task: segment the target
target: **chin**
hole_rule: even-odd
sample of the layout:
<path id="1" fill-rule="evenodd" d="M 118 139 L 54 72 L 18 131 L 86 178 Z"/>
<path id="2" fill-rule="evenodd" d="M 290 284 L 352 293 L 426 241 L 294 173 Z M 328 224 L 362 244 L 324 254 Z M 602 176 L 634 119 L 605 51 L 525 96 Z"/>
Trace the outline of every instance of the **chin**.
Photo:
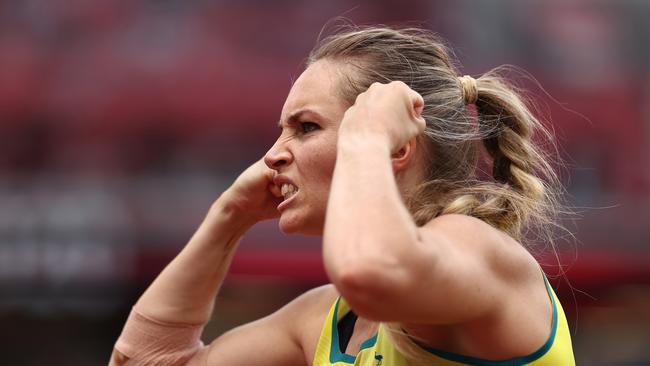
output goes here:
<path id="1" fill-rule="evenodd" d="M 279 222 L 279 228 L 282 233 L 289 235 L 294 235 L 296 234 L 308 236 L 322 236 L 323 230 L 323 224 L 317 225 L 309 222 L 309 220 L 303 220 L 297 217 L 293 216 L 289 216 L 281 215 Z"/>

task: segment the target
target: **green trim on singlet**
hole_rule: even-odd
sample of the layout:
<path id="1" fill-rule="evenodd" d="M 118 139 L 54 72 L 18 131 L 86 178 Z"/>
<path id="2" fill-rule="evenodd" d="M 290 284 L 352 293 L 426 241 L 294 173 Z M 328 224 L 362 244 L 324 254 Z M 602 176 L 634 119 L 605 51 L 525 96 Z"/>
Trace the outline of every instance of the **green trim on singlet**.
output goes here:
<path id="1" fill-rule="evenodd" d="M 551 299 L 553 307 L 552 316 L 552 326 L 550 335 L 546 342 L 536 351 L 526 356 L 519 357 L 501 361 L 486 360 L 479 358 L 457 354 L 429 347 L 418 342 L 417 344 L 428 352 L 438 357 L 452 361 L 471 365 L 488 366 L 519 366 L 528 364 L 533 362 L 540 358 L 550 350 L 554 342 L 556 335 L 558 320 L 558 314 L 556 302 L 549 281 L 544 273 L 544 278 L 548 294 Z"/>
<path id="2" fill-rule="evenodd" d="M 339 296 L 336 302 L 332 319 L 332 333 L 329 356 L 330 363 L 343 362 L 348 363 L 353 365 L 356 361 L 356 357 L 345 353 L 339 347 L 338 320 L 338 313 L 341 297 Z M 377 333 L 374 336 L 363 342 L 360 346 L 359 352 L 365 349 L 373 347 L 376 343 L 377 339 Z"/>
<path id="3" fill-rule="evenodd" d="M 458 354 L 433 348 L 425 344 L 420 343 L 412 337 L 407 337 L 413 344 L 422 350 L 421 355 L 432 365 L 516 366 L 545 365 L 553 366 L 564 365 L 575 365 L 571 343 L 570 334 L 562 306 L 554 292 L 547 277 L 543 274 L 545 285 L 551 301 L 552 309 L 552 319 L 550 333 L 544 344 L 535 351 L 527 355 L 503 360 L 492 360 Z M 375 335 L 361 343 L 358 353 L 354 356 L 344 353 L 345 347 L 340 346 L 341 337 L 338 326 L 340 320 L 345 317 L 347 312 L 353 311 L 345 299 L 339 296 L 331 305 L 320 336 L 314 359 L 314 365 L 323 366 L 376 366 L 384 361 L 382 366 L 405 366 L 411 364 L 406 356 L 400 353 L 387 333 L 389 329 L 381 325 Z M 524 324 L 518 332 L 524 331 Z"/>

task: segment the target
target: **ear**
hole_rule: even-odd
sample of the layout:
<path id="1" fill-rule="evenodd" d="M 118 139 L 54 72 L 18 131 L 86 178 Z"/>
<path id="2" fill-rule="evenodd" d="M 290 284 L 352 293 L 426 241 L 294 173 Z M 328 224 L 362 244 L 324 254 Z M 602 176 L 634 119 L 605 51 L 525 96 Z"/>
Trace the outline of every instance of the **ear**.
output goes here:
<path id="1" fill-rule="evenodd" d="M 393 171 L 396 175 L 405 170 L 409 165 L 412 160 L 414 160 L 417 149 L 417 138 L 413 137 L 403 147 L 396 152 L 391 155 L 391 159 L 392 163 Z"/>

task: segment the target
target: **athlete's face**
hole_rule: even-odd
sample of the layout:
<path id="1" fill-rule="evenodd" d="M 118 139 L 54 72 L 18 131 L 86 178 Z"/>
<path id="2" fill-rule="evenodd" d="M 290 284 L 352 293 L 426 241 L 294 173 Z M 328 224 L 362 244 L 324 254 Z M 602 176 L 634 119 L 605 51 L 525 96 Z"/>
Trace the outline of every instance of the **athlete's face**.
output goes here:
<path id="1" fill-rule="evenodd" d="M 321 60 L 309 66 L 293 84 L 282 110 L 280 124 L 282 131 L 278 139 L 265 156 L 266 165 L 278 172 L 275 183 L 281 186 L 284 200 L 278 207 L 281 215 L 279 226 L 284 233 L 300 233 L 308 235 L 322 235 L 326 208 L 335 161 L 338 128 L 348 106 L 338 95 L 337 89 L 340 76 L 337 70 L 337 64 L 325 60 Z"/>

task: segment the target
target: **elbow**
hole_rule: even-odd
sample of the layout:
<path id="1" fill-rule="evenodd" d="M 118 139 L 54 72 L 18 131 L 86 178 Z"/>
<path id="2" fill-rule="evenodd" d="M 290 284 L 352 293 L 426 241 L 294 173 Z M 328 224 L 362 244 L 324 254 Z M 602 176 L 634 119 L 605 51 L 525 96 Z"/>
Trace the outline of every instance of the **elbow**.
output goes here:
<path id="1" fill-rule="evenodd" d="M 375 320 L 379 316 L 377 306 L 374 304 L 379 295 L 380 290 L 378 284 L 380 283 L 371 269 L 364 265 L 358 266 L 349 266 L 339 271 L 336 275 L 331 278 L 332 282 L 343 297 L 358 316 L 371 320 Z"/>
<path id="2" fill-rule="evenodd" d="M 117 350 L 118 349 L 114 349 L 111 355 L 110 361 L 109 362 L 109 366 L 121 366 L 125 365 L 128 360 L 129 362 L 129 358 L 128 358 Z"/>
<path id="3" fill-rule="evenodd" d="M 391 312 L 385 305 L 387 296 L 394 298 L 407 288 L 405 280 L 406 274 L 399 272 L 405 272 L 398 266 L 384 266 L 380 264 L 370 264 L 365 263 L 350 263 L 329 278 L 343 297 L 358 316 L 375 321 L 387 321 L 392 319 Z"/>
<path id="4" fill-rule="evenodd" d="M 424 250 L 418 239 L 410 240 L 401 237 L 379 240 L 375 239 L 370 243 L 362 239 L 356 241 L 352 248 L 362 248 L 352 253 L 334 256 L 332 252 L 326 250 L 324 254 L 325 267 L 330 280 L 357 315 L 364 318 L 375 321 L 396 321 L 400 315 L 396 313 L 396 299 L 402 299 L 417 290 L 424 270 L 430 270 L 428 263 L 429 252 Z M 329 243 L 325 242 L 325 248 Z"/>

